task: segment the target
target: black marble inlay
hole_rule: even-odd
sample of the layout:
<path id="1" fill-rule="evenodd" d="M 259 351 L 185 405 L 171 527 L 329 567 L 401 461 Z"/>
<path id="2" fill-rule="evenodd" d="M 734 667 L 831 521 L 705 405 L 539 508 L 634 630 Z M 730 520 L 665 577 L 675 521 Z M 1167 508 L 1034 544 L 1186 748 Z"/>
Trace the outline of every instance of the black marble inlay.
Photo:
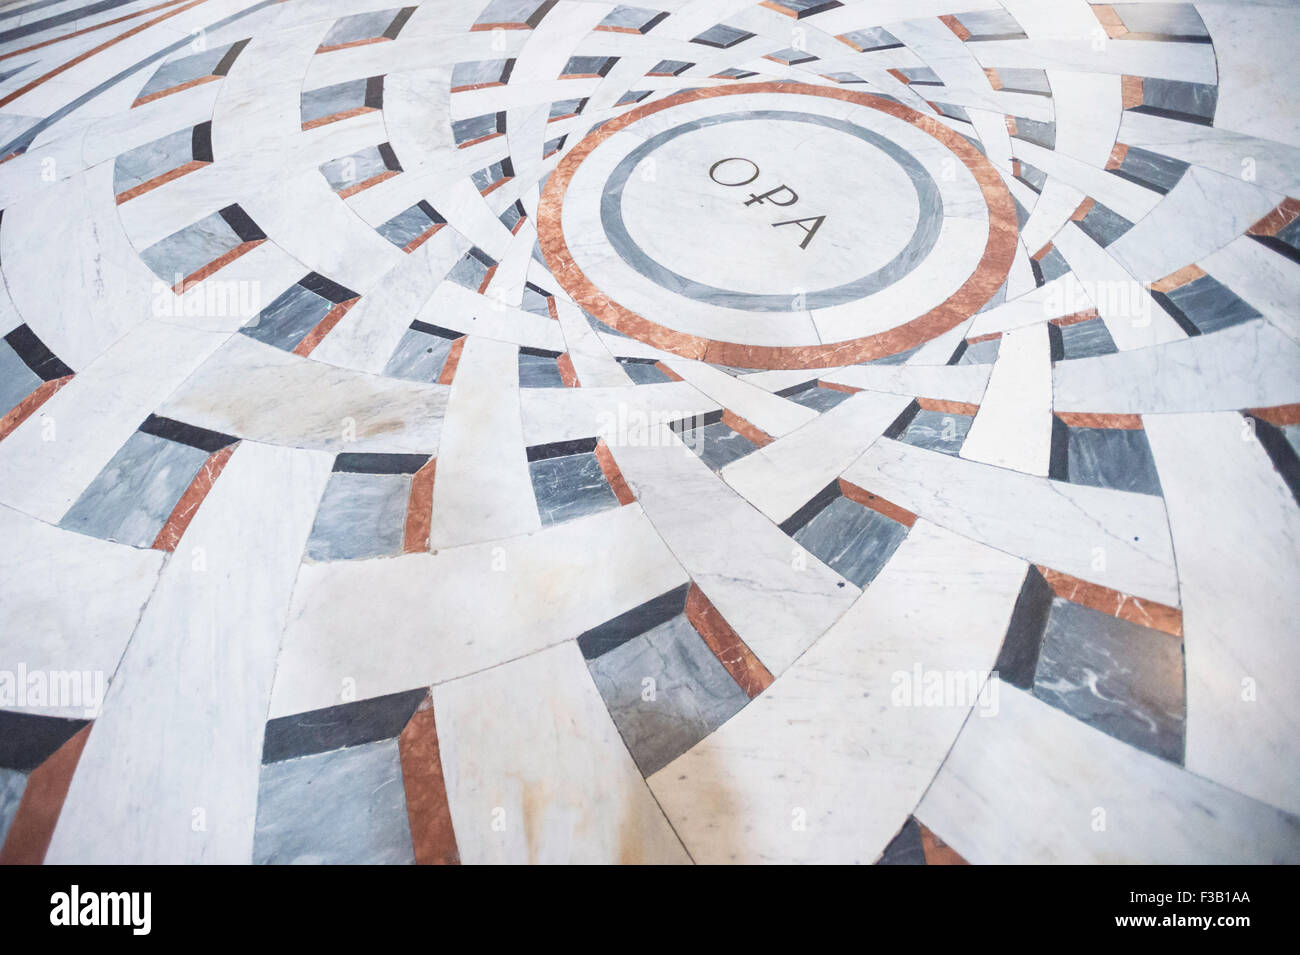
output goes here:
<path id="1" fill-rule="evenodd" d="M 424 687 L 277 718 L 266 722 L 262 760 L 264 764 L 398 737 L 429 691 Z"/>
<path id="2" fill-rule="evenodd" d="M 578 637 L 578 645 L 585 659 L 594 659 L 635 637 L 671 619 L 684 611 L 690 584 L 684 584 L 671 591 L 652 599 L 585 632 Z"/>
<path id="3" fill-rule="evenodd" d="M 89 722 L 88 720 L 37 715 L 0 709 L 0 768 L 26 772 L 35 769 Z"/>

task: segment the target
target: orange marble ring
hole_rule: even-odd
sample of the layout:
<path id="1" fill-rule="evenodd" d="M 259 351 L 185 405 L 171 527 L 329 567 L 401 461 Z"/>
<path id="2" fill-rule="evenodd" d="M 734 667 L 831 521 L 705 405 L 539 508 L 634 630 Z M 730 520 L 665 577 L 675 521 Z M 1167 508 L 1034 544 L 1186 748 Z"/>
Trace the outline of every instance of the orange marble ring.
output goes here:
<path id="1" fill-rule="evenodd" d="M 908 350 L 955 327 L 989 301 L 1005 281 L 1015 254 L 1018 229 L 1013 199 L 993 165 L 961 135 L 934 119 L 893 101 L 861 92 L 778 81 L 690 90 L 635 109 L 600 126 L 585 137 L 561 161 L 548 180 L 540 200 L 538 214 L 539 245 L 554 276 L 571 298 L 596 318 L 632 338 L 681 356 L 734 367 L 784 369 L 818 368 L 860 363 Z M 902 324 L 876 334 L 825 344 L 793 346 L 755 345 L 709 339 L 665 327 L 611 300 L 578 267 L 567 245 L 561 223 L 561 211 L 566 191 L 579 166 L 603 140 L 649 115 L 697 100 L 756 93 L 781 93 L 837 99 L 879 110 L 913 125 L 940 142 L 969 169 L 979 185 L 989 211 L 989 235 L 979 264 L 959 289 L 938 306 Z"/>

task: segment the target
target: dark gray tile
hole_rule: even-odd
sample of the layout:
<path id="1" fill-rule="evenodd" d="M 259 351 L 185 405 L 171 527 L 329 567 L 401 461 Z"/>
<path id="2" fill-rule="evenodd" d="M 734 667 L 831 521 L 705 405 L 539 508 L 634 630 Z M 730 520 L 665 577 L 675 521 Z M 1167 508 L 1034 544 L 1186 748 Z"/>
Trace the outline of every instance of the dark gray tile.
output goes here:
<path id="1" fill-rule="evenodd" d="M 1163 758 L 1180 763 L 1183 759 L 1185 708 L 1183 651 L 1180 639 L 1056 597 L 1052 605 L 1033 686 L 1034 695 L 1103 732 Z"/>
<path id="2" fill-rule="evenodd" d="M 19 771 L 0 767 L 0 847 L 4 844 L 7 834 L 24 792 L 27 780 L 27 775 Z"/>
<path id="3" fill-rule="evenodd" d="M 414 329 L 408 329 L 391 356 L 383 372 L 387 376 L 432 383 L 438 381 L 453 343 L 452 339 L 430 334 Z"/>
<path id="4" fill-rule="evenodd" d="M 550 525 L 618 506 L 618 501 L 606 480 L 594 453 L 583 453 L 532 461 L 529 466 L 538 512 L 544 525 Z"/>
<path id="5" fill-rule="evenodd" d="M 920 826 L 914 817 L 909 817 L 899 832 L 885 849 L 876 865 L 926 865 Z"/>
<path id="6" fill-rule="evenodd" d="M 1068 476 L 1071 483 L 1158 495 L 1162 490 L 1147 438 L 1143 430 L 1084 428 L 1070 427 L 1068 431 Z"/>
<path id="7" fill-rule="evenodd" d="M 991 364 L 996 360 L 1000 345 L 1000 339 L 992 339 L 967 345 L 957 364 Z"/>
<path id="8" fill-rule="evenodd" d="M 1102 319 L 1096 318 L 1059 327 L 1064 359 L 1069 360 L 1114 353 L 1118 350 Z"/>
<path id="9" fill-rule="evenodd" d="M 1107 246 L 1115 241 L 1132 228 L 1133 223 L 1099 202 L 1094 202 L 1093 206 L 1079 224 L 1079 228 L 1100 245 Z"/>
<path id="10" fill-rule="evenodd" d="M 851 397 L 849 393 L 833 389 L 814 386 L 787 396 L 788 400 L 821 412 L 827 411 Z"/>
<path id="11" fill-rule="evenodd" d="M 907 534 L 908 528 L 897 522 L 844 497 L 838 497 L 792 535 L 798 543 L 841 575 L 861 588 L 865 588 L 880 571 Z"/>
<path id="12" fill-rule="evenodd" d="M 142 548 L 151 546 L 179 500 L 209 456 L 206 451 L 137 431 L 126 442 L 62 518 L 60 527 Z"/>
<path id="13" fill-rule="evenodd" d="M 1260 313 L 1212 276 L 1206 275 L 1167 293 L 1155 293 L 1157 298 L 1189 334 L 1206 334 L 1260 317 Z"/>
<path id="14" fill-rule="evenodd" d="M 331 474 L 318 509 L 307 547 L 307 557 L 317 561 L 370 558 L 400 554 L 404 543 L 406 511 L 409 498 L 411 477 L 407 474 L 378 474 L 335 471 Z"/>
<path id="15" fill-rule="evenodd" d="M 923 410 L 917 412 L 898 440 L 911 445 L 937 451 L 954 456 L 958 454 L 973 421 L 973 416 Z"/>
<path id="16" fill-rule="evenodd" d="M 258 864 L 414 864 L 414 857 L 397 740 L 387 740 L 262 766 L 254 840 L 253 861 Z"/>
<path id="17" fill-rule="evenodd" d="M 366 699 L 274 719 L 267 722 L 264 735 L 263 762 L 270 763 L 398 737 L 428 692 L 428 688 L 422 687 L 413 690 Z"/>
<path id="18" fill-rule="evenodd" d="M 42 380 L 6 342 L 0 342 L 0 416 L 4 415 L 42 384 Z"/>
<path id="19" fill-rule="evenodd" d="M 521 352 L 518 361 L 520 388 L 561 388 L 565 386 L 556 358 L 538 355 L 533 355 Z"/>
<path id="20" fill-rule="evenodd" d="M 712 470 L 716 471 L 756 450 L 757 446 L 725 424 L 719 421 L 682 432 L 681 438 L 693 452 L 699 456 Z"/>
<path id="21" fill-rule="evenodd" d="M 672 761 L 743 708 L 749 699 L 682 614 L 588 662 L 591 674 L 625 743 L 643 774 L 648 776 Z"/>

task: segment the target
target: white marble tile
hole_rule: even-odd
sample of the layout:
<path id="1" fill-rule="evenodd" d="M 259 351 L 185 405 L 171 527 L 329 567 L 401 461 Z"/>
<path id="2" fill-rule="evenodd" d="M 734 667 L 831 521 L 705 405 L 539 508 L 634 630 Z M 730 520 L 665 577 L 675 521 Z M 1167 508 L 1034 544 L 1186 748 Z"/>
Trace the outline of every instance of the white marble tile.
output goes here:
<path id="1" fill-rule="evenodd" d="M 961 457 L 1041 476 L 1047 476 L 1051 453 L 1052 413 L 1052 367 L 1047 324 L 1041 323 L 1007 332 L 1000 340 L 998 353 L 985 394 L 961 449 Z"/>

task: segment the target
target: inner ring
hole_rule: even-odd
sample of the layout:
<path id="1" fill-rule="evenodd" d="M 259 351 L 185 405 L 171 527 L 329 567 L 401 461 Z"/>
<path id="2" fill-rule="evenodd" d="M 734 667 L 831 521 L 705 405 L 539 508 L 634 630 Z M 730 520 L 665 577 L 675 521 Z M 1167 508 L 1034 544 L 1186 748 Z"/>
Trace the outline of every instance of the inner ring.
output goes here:
<path id="1" fill-rule="evenodd" d="M 622 208 L 623 191 L 635 167 L 650 153 L 689 131 L 736 121 L 767 120 L 809 123 L 847 133 L 882 151 L 904 170 L 916 191 L 920 210 L 917 225 L 905 246 L 889 262 L 869 274 L 840 285 L 801 294 L 801 309 L 824 308 L 844 304 L 874 293 L 894 283 L 923 260 L 937 242 L 943 218 L 943 199 L 935 181 L 916 159 L 891 140 L 875 132 L 841 119 L 782 110 L 751 110 L 709 116 L 686 122 L 650 137 L 620 161 L 609 177 L 602 192 L 601 222 L 609 242 L 626 264 L 659 286 L 692 299 L 726 307 L 763 312 L 792 312 L 792 295 L 747 293 L 715 287 L 688 278 L 656 262 L 633 240 L 625 225 Z"/>

